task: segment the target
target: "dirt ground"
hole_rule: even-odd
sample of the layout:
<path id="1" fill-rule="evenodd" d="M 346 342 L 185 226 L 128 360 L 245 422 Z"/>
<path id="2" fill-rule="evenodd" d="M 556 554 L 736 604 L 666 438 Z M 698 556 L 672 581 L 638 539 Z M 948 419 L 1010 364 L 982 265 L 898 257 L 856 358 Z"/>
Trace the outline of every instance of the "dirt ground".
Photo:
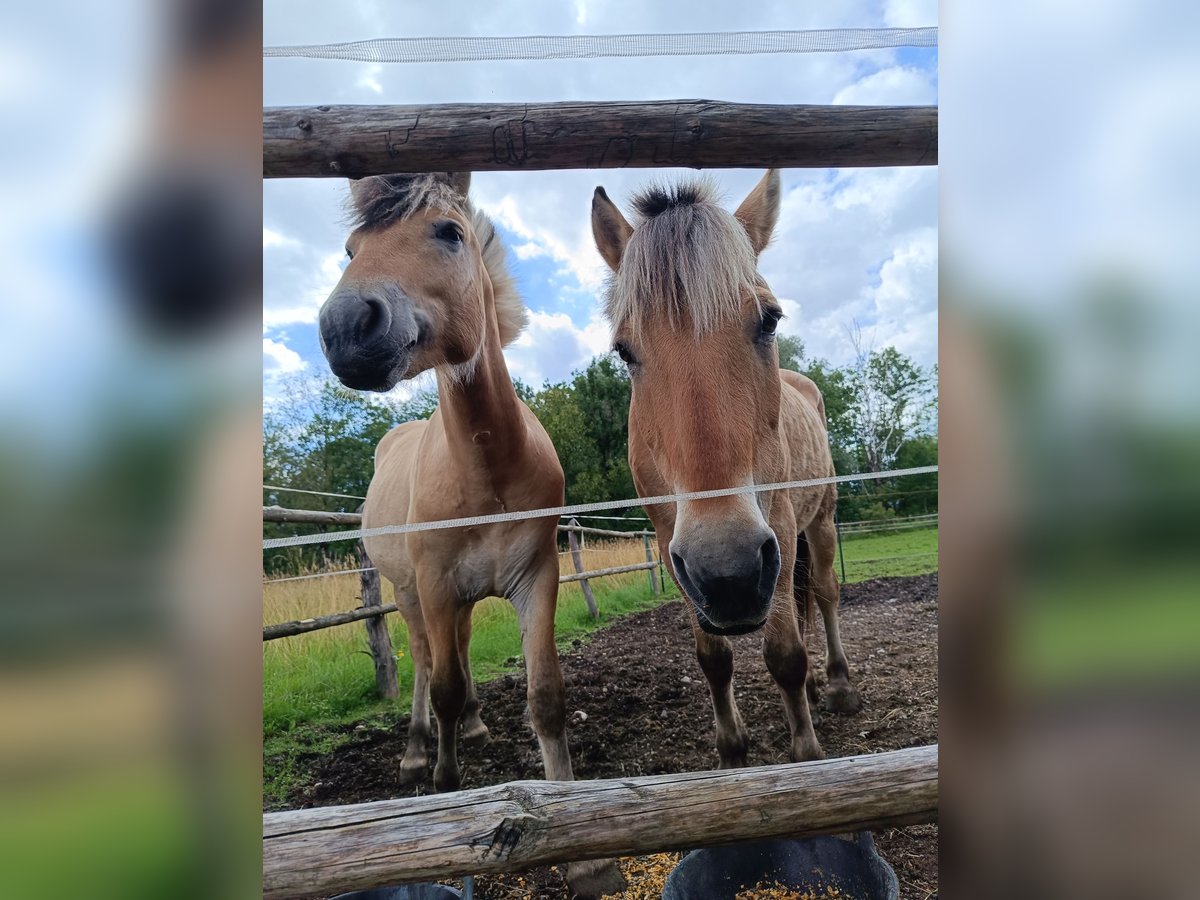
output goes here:
<path id="1" fill-rule="evenodd" d="M 711 706 L 707 686 L 696 660 L 691 632 L 682 603 L 676 602 L 622 619 L 562 657 L 569 709 L 568 741 L 577 778 L 590 779 L 714 769 L 717 762 Z M 863 694 L 864 708 L 851 718 L 822 713 L 816 724 L 817 737 L 829 758 L 936 743 L 938 722 L 938 667 L 937 574 L 881 579 L 843 587 L 841 610 L 842 635 L 854 682 Z M 430 788 L 401 786 L 397 767 L 405 746 L 407 716 L 387 730 L 351 726 L 352 739 L 334 753 L 312 758 L 313 785 L 288 800 L 291 808 L 362 802 L 421 794 Z M 542 776 L 540 756 L 525 713 L 525 678 L 506 676 L 478 688 L 484 720 L 491 730 L 492 741 L 480 750 L 460 749 L 464 789 Z M 761 634 L 735 638 L 735 697 L 750 734 L 750 766 L 787 762 L 788 730 L 778 692 L 761 659 Z M 937 892 L 937 827 L 930 825 L 889 830 L 875 835 L 878 850 L 897 872 L 904 900 L 927 900 Z M 564 881 L 556 867 L 542 867 L 519 875 L 477 877 L 476 896 L 483 898 L 566 898 Z M 823 674 L 824 641 L 818 618 L 819 640 L 809 638 L 810 653 Z"/>

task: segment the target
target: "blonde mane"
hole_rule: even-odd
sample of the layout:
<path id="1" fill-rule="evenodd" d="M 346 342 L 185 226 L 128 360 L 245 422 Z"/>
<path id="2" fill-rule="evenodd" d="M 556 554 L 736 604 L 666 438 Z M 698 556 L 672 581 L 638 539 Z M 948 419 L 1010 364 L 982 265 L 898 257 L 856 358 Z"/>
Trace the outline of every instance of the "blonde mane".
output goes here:
<path id="1" fill-rule="evenodd" d="M 374 176 L 352 181 L 350 193 L 350 211 L 354 227 L 376 228 L 400 221 L 423 209 L 430 208 L 445 211 L 455 209 L 465 215 L 472 224 L 480 249 L 483 263 L 493 287 L 494 303 L 502 346 L 506 346 L 518 336 L 528 322 L 526 310 L 507 265 L 506 250 L 490 218 L 456 190 L 452 183 L 455 176 L 448 173 Z"/>
<path id="2" fill-rule="evenodd" d="M 757 271 L 756 256 L 745 229 L 730 213 L 718 206 L 715 186 L 706 179 L 697 179 L 672 187 L 652 186 L 634 198 L 634 229 L 624 249 L 619 268 L 608 284 L 605 312 L 614 325 L 626 325 L 636 333 L 649 321 L 665 314 L 672 328 L 678 329 L 690 324 L 697 336 L 712 332 L 727 322 L 739 320 L 747 296 L 758 303 L 758 289 L 764 284 Z"/>

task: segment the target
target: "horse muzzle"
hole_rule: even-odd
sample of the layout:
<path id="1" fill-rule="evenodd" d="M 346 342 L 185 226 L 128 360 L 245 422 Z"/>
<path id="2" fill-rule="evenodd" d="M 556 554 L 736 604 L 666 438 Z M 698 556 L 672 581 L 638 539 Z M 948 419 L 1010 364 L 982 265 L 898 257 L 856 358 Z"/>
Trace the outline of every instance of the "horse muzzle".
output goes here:
<path id="1" fill-rule="evenodd" d="M 733 546 L 722 544 L 705 553 L 705 548 L 672 545 L 671 557 L 675 574 L 694 607 L 699 625 L 709 634 L 734 635 L 749 633 L 762 627 L 767 618 L 780 571 L 780 552 L 774 533 L 767 529 L 765 534 L 747 535 Z"/>
<path id="2" fill-rule="evenodd" d="M 343 385 L 356 390 L 382 392 L 389 390 L 406 377 L 421 340 L 421 328 L 412 304 L 402 293 L 381 290 L 371 291 L 345 289 L 335 292 L 323 305 L 319 317 L 320 344 L 332 371 Z"/>

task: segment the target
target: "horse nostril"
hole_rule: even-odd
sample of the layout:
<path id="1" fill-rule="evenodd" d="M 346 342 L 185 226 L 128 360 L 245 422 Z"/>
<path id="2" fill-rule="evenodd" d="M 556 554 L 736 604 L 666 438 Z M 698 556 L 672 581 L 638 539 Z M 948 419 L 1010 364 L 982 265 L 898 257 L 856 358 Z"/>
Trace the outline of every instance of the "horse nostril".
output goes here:
<path id="1" fill-rule="evenodd" d="M 364 308 L 361 313 L 358 325 L 358 336 L 361 343 L 368 344 L 374 342 L 386 333 L 390 324 L 391 317 L 386 303 L 381 299 L 374 297 L 363 298 Z"/>
<path id="2" fill-rule="evenodd" d="M 679 554 L 672 550 L 670 553 L 671 560 L 674 568 L 677 574 L 682 573 L 686 574 L 685 564 L 682 558 Z"/>

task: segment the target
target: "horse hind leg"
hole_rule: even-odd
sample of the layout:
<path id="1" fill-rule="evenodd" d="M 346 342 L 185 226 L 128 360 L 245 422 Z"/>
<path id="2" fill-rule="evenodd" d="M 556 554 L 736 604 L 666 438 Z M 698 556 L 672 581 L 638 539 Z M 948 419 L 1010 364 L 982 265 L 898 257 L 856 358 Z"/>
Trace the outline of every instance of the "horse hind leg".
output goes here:
<path id="1" fill-rule="evenodd" d="M 490 734 L 480 715 L 480 705 L 471 671 L 469 650 L 472 622 L 472 610 L 464 610 L 460 615 L 458 626 L 458 643 L 459 653 L 466 675 L 467 695 L 462 717 L 462 737 L 465 745 L 469 747 L 481 747 L 489 741 Z"/>
<path id="2" fill-rule="evenodd" d="M 795 601 L 801 639 L 807 648 L 808 636 L 814 622 L 815 597 L 811 575 L 811 557 L 806 536 L 803 532 L 799 532 L 797 538 L 797 553 L 793 571 L 793 596 Z M 814 668 L 809 660 L 806 673 L 805 688 L 810 707 L 815 708 L 820 699 Z"/>
<path id="3" fill-rule="evenodd" d="M 838 619 L 838 607 L 840 591 L 834 569 L 836 541 L 836 529 L 831 512 L 821 516 L 807 530 L 812 558 L 812 585 L 825 627 L 827 642 L 827 662 L 826 669 L 828 680 L 823 703 L 824 708 L 835 713 L 850 715 L 858 712 L 862 705 L 861 695 L 851 683 L 848 662 L 841 640 Z"/>

